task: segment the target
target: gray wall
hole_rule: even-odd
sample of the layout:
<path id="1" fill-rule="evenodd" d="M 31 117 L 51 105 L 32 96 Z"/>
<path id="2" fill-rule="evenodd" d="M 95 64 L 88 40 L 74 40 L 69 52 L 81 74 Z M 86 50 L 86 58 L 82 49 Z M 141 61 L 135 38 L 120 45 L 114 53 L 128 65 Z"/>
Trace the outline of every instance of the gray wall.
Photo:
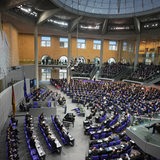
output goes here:
<path id="1" fill-rule="evenodd" d="M 9 69 L 8 73 L 2 80 L 3 85 L 2 86 L 2 90 L 3 90 L 8 87 L 8 83 L 10 83 L 12 79 L 14 81 L 19 81 L 24 79 L 24 74 L 26 78 L 30 79 L 34 79 L 35 77 L 35 65 L 26 65 L 24 66 L 16 66 L 18 67 L 14 70 Z"/>
<path id="2" fill-rule="evenodd" d="M 0 95 L 0 130 L 1 132 L 6 121 L 12 110 L 12 87 L 8 87 L 8 88 L 1 92 Z M 24 84 L 24 81 L 20 81 L 13 85 L 14 87 L 15 98 L 16 104 L 16 108 L 19 109 L 19 107 L 17 106 L 19 103 L 24 97 L 24 92 L 23 88 Z M 26 79 L 27 93 L 30 93 L 30 79 Z"/>

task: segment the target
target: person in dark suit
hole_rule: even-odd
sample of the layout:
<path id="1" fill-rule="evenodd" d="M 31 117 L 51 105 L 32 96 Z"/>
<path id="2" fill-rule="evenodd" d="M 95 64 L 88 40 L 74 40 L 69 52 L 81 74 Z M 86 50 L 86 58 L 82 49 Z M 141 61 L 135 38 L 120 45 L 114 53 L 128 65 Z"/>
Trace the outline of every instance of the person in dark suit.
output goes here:
<path id="1" fill-rule="evenodd" d="M 153 134 L 156 132 L 154 131 L 158 131 L 160 134 L 160 122 L 156 123 L 155 123 L 149 126 L 144 126 L 148 129 L 153 128 L 152 133 Z"/>
<path id="2" fill-rule="evenodd" d="M 54 150 L 58 147 L 57 146 L 55 142 L 55 139 L 53 137 L 52 139 L 50 135 L 48 135 L 48 141 L 52 147 L 53 151 Z"/>
<path id="3" fill-rule="evenodd" d="M 32 136 L 30 139 L 30 144 L 31 148 L 35 148 L 35 138 Z"/>

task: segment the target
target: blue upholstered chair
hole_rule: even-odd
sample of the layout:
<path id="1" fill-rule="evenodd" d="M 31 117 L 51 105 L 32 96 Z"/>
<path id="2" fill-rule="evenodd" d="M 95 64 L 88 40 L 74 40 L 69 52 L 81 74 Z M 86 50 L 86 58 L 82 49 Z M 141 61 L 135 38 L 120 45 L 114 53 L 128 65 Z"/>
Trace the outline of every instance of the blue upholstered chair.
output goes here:
<path id="1" fill-rule="evenodd" d="M 107 155 L 109 154 L 103 154 L 100 156 L 100 160 L 102 160 L 106 159 L 107 160 L 109 156 Z"/>
<path id="2" fill-rule="evenodd" d="M 99 155 L 95 155 L 97 156 L 93 156 L 92 155 L 91 160 L 100 160 L 100 159 Z"/>

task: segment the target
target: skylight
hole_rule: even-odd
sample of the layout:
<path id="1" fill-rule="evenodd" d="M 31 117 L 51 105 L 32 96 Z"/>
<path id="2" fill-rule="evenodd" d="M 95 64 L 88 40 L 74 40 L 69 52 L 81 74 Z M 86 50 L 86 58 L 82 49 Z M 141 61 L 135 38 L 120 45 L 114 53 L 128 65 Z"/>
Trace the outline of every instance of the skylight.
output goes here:
<path id="1" fill-rule="evenodd" d="M 158 22 L 154 22 L 152 23 L 148 23 L 144 24 L 144 28 L 146 29 L 149 28 L 147 29 L 152 28 L 157 28 L 159 24 Z"/>
<path id="2" fill-rule="evenodd" d="M 53 23 L 64 26 L 68 26 L 68 23 L 63 21 L 56 20 L 50 19 L 48 19 L 48 22 Z"/>
<path id="3" fill-rule="evenodd" d="M 37 17 L 37 13 L 30 8 L 29 7 L 25 7 L 21 5 L 16 8 L 20 9 L 21 12 L 22 10 L 22 12 L 32 16 Z"/>
<path id="4" fill-rule="evenodd" d="M 98 25 L 94 26 L 88 25 L 89 26 L 85 25 L 80 25 L 80 28 L 85 29 L 96 30 L 100 29 L 100 26 Z"/>
<path id="5" fill-rule="evenodd" d="M 111 25 L 110 30 L 130 30 L 131 29 L 130 26 L 112 26 Z"/>

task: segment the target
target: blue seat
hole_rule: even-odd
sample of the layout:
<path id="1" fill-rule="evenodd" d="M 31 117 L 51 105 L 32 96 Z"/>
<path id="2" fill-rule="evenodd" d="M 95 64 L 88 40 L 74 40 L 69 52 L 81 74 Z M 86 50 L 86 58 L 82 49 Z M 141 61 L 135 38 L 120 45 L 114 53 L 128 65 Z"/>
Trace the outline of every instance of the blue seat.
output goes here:
<path id="1" fill-rule="evenodd" d="M 114 141 L 110 141 L 112 142 L 109 142 L 108 146 L 113 146 L 114 145 Z"/>
<path id="2" fill-rule="evenodd" d="M 100 146 L 98 145 L 100 144 L 93 144 L 92 147 L 96 147 L 98 150 Z"/>
<path id="3" fill-rule="evenodd" d="M 107 160 L 109 156 L 107 155 L 109 154 L 102 154 L 100 158 L 100 160 L 102 160 L 106 159 Z"/>
<path id="4" fill-rule="evenodd" d="M 97 156 L 93 156 L 92 155 L 91 160 L 99 160 L 100 159 L 99 155 L 95 155 Z"/>
<path id="5" fill-rule="evenodd" d="M 36 149 L 32 149 L 31 148 L 30 153 L 32 156 L 37 154 L 37 153 Z"/>
<path id="6" fill-rule="evenodd" d="M 34 101 L 33 104 L 33 108 L 38 108 L 38 102 Z"/>
<path id="7" fill-rule="evenodd" d="M 32 158 L 32 160 L 40 160 L 38 155 L 33 155 Z"/>
<path id="8" fill-rule="evenodd" d="M 64 145 L 68 144 L 67 143 L 66 141 L 62 136 L 61 139 Z"/>
<path id="9" fill-rule="evenodd" d="M 110 157 L 113 159 L 118 158 L 120 158 L 120 155 L 118 154 L 114 154 Z"/>
<path id="10" fill-rule="evenodd" d="M 116 140 L 115 143 L 115 145 L 119 145 L 121 142 L 121 140 Z"/>
<path id="11" fill-rule="evenodd" d="M 99 137 L 100 139 L 99 134 L 95 133 L 97 134 L 93 134 L 93 139 L 99 139 Z"/>
<path id="12" fill-rule="evenodd" d="M 103 143 L 102 142 L 101 147 L 105 148 L 108 147 L 107 143 Z"/>
<path id="13" fill-rule="evenodd" d="M 102 139 L 106 137 L 106 133 L 104 132 L 103 131 L 100 135 L 101 140 Z"/>

